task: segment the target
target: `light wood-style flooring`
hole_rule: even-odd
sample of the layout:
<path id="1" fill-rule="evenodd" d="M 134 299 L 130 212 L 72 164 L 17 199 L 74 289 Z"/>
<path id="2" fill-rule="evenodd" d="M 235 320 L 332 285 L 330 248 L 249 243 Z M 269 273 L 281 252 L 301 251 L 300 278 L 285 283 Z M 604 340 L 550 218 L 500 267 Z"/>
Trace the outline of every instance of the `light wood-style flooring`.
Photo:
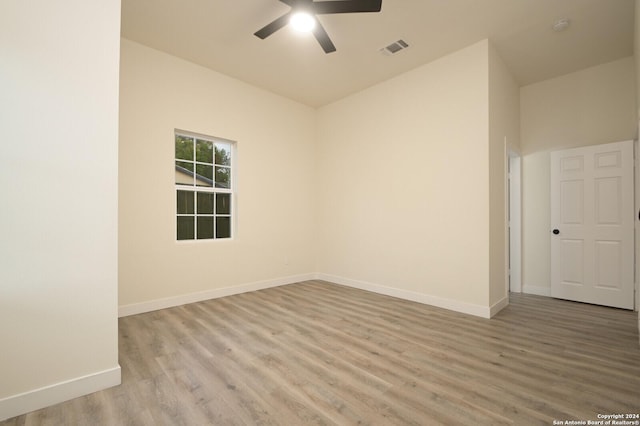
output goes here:
<path id="1" fill-rule="evenodd" d="M 640 413 L 640 355 L 636 313 L 528 295 L 512 295 L 510 305 L 490 321 L 484 319 L 319 281 L 301 283 L 187 305 L 120 319 L 120 363 L 123 375 L 123 385 L 8 420 L 0 425 L 385 425 L 552 425 L 554 420 L 598 420 L 597 414 Z"/>

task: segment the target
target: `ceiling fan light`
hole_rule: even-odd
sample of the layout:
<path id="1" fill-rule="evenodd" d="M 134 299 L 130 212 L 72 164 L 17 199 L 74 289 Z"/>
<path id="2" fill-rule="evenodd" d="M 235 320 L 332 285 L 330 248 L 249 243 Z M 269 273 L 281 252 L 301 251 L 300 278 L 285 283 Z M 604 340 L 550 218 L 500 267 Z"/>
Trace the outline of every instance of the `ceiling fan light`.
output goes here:
<path id="1" fill-rule="evenodd" d="M 300 32 L 307 33 L 311 32 L 315 28 L 316 22 L 313 16 L 306 12 L 295 12 L 291 17 L 289 22 L 294 30 Z"/>

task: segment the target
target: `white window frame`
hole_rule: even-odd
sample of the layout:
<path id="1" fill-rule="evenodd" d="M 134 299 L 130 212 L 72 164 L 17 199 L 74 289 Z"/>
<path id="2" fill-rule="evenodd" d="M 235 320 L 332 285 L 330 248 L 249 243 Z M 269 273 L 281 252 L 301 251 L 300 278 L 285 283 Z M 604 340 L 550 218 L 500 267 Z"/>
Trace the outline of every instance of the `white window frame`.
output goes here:
<path id="1" fill-rule="evenodd" d="M 220 242 L 233 240 L 236 235 L 237 224 L 236 205 L 236 142 L 231 140 L 182 130 L 178 129 L 174 129 L 173 138 L 173 166 L 175 171 L 176 161 L 182 161 L 176 158 L 175 147 L 175 141 L 177 136 L 197 139 L 211 142 L 215 145 L 217 143 L 230 145 L 230 166 L 219 165 L 215 165 L 215 151 L 214 154 L 214 181 L 215 179 L 215 167 L 224 167 L 230 169 L 230 183 L 229 188 L 219 188 L 215 187 L 215 181 L 212 187 L 202 186 L 195 185 L 195 169 L 194 172 L 194 184 L 181 184 L 174 181 L 174 232 L 173 234 L 176 242 L 181 244 L 199 242 Z M 215 206 L 212 214 L 198 214 L 197 209 L 197 193 L 206 193 L 217 194 L 230 194 L 230 215 L 217 214 Z M 177 197 L 178 191 L 193 192 L 194 200 L 194 214 L 178 214 L 178 208 Z M 194 239 L 178 239 L 178 217 L 194 217 Z M 206 216 L 213 217 L 213 238 L 198 238 L 198 232 L 197 223 L 198 216 Z M 216 237 L 216 217 L 229 217 L 230 221 L 230 237 Z M 210 164 L 198 162 L 194 157 L 193 162 L 194 166 L 199 164 L 206 165 Z"/>

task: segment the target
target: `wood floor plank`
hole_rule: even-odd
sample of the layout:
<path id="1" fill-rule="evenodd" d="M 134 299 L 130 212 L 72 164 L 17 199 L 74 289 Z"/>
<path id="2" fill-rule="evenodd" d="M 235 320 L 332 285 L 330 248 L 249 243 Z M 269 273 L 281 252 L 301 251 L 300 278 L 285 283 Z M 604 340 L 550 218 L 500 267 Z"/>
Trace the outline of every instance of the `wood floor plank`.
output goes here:
<path id="1" fill-rule="evenodd" d="M 122 318 L 118 324 L 123 385 L 4 421 L 1 426 L 46 425 L 398 425 L 550 425 L 555 420 L 597 420 L 597 414 L 640 413 L 640 356 L 636 313 L 530 295 L 510 295 L 510 305 L 491 320 L 484 319 L 319 281 L 309 281 Z"/>

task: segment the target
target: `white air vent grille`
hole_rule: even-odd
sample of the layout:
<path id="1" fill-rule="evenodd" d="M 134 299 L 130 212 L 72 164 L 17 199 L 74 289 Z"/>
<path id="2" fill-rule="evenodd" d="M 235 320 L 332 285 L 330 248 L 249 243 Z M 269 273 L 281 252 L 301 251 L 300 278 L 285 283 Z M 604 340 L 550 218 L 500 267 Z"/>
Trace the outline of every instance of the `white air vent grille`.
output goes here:
<path id="1" fill-rule="evenodd" d="M 400 51 L 405 49 L 409 47 L 408 42 L 407 44 L 404 40 L 400 39 L 401 40 L 396 41 L 381 49 L 380 50 L 383 54 L 388 55 L 392 55 L 397 53 Z"/>

